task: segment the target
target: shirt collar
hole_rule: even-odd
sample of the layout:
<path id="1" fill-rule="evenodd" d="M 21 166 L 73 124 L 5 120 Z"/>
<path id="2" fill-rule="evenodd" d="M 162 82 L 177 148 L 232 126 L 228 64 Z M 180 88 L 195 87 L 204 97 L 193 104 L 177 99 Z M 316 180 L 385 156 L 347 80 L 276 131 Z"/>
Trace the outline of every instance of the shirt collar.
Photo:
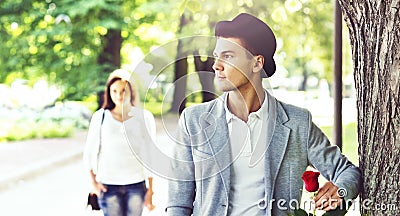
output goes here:
<path id="1" fill-rule="evenodd" d="M 262 119 L 267 119 L 268 115 L 269 98 L 268 100 L 269 95 L 265 89 L 264 90 L 265 97 L 260 109 L 255 112 L 249 113 L 256 116 L 257 118 Z M 225 94 L 224 105 L 225 113 L 227 123 L 231 123 L 230 122 L 234 117 L 238 118 L 232 113 L 231 113 L 227 106 L 228 93 Z"/>
<path id="2" fill-rule="evenodd" d="M 228 93 L 226 93 L 224 97 L 224 105 L 226 120 L 227 123 L 231 123 L 230 122 L 234 117 L 234 116 L 229 110 L 227 106 Z"/>

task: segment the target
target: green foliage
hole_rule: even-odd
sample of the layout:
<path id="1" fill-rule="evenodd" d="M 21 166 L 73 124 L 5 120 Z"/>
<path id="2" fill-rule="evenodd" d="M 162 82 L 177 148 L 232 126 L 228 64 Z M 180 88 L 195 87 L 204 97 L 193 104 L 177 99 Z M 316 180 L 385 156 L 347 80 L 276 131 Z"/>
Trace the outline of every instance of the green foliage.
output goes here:
<path id="1" fill-rule="evenodd" d="M 85 97 L 81 100 L 83 101 L 76 101 L 76 103 L 80 104 L 88 108 L 91 112 L 95 112 L 96 111 L 98 107 L 97 100 L 97 96 L 93 95 L 91 95 L 86 97 Z"/>
<path id="2" fill-rule="evenodd" d="M 339 208 L 337 208 L 331 211 L 329 211 L 323 214 L 322 216 L 342 216 L 346 215 L 347 211 L 347 210 Z"/>
<path id="3" fill-rule="evenodd" d="M 12 127 L 7 130 L 4 134 L 0 135 L 0 142 L 15 141 L 37 138 L 52 138 L 67 137 L 72 135 L 75 131 L 75 127 L 72 123 L 62 122 L 57 122 L 45 121 L 37 122 L 24 119 L 19 121 L 15 122 Z"/>
<path id="4" fill-rule="evenodd" d="M 64 137 L 68 137 L 72 135 L 75 130 L 74 124 L 71 122 L 43 122 L 38 125 L 38 128 L 36 132 L 35 130 L 35 137 L 38 138 L 45 138 Z"/>
<path id="5" fill-rule="evenodd" d="M 138 0 L 134 1 L 112 0 L 45 0 L 3 0 L 0 6 L 0 56 L 0 83 L 11 83 L 17 76 L 34 82 L 39 79 L 45 79 L 60 86 L 63 90 L 61 100 L 80 100 L 103 89 L 109 71 L 113 70 L 113 65 L 99 65 L 99 56 L 103 51 L 105 44 L 105 37 L 110 30 L 120 30 L 124 40 L 121 55 L 123 64 L 133 64 L 132 49 L 138 46 L 150 64 L 154 64 L 151 73 L 156 74 L 162 71 L 169 81 L 173 80 L 173 65 L 163 69 L 175 59 L 176 49 L 167 48 L 164 56 L 146 55 L 156 47 L 185 36 L 201 35 L 212 36 L 216 21 L 231 19 L 241 12 L 249 12 L 261 18 L 273 28 L 278 40 L 278 50 L 275 59 L 278 65 L 283 65 L 288 71 L 289 75 L 299 75 L 305 71 L 309 74 L 330 79 L 332 75 L 332 57 L 333 5 L 331 1 L 323 0 L 297 0 L 275 1 L 235 0 L 210 1 L 206 0 Z M 215 42 L 211 40 L 201 45 L 200 55 L 210 55 Z M 184 52 L 192 52 L 195 42 L 189 40 L 183 45 Z M 185 16 L 185 22 L 180 26 L 180 16 Z M 343 72 L 351 73 L 350 66 Z M 351 51 L 347 48 L 347 57 Z"/>
<path id="6" fill-rule="evenodd" d="M 99 65 L 98 58 L 104 47 L 104 37 L 110 29 L 123 30 L 126 41 L 133 40 L 129 43 L 148 49 L 155 44 L 153 40 L 147 42 L 142 40 L 136 35 L 130 33 L 145 23 L 153 23 L 158 15 L 154 10 L 149 14 L 144 14 L 137 3 L 144 4 L 152 1 L 95 0 L 91 1 L 81 0 L 67 0 L 53 1 L 31 0 L 24 1 L 4 0 L 0 6 L 0 40 L 4 42 L 0 49 L 0 83 L 5 81 L 12 82 L 16 73 L 20 77 L 34 81 L 43 78 L 62 87 L 63 91 L 62 99 L 79 100 L 88 95 L 95 95 L 98 91 L 103 90 L 108 73 L 102 72 L 114 70 L 110 65 Z"/>
<path id="7" fill-rule="evenodd" d="M 155 116 L 160 116 L 166 114 L 170 108 L 170 104 L 168 104 L 161 102 L 154 101 L 151 101 L 143 103 L 143 108 L 149 111 Z"/>
<path id="8" fill-rule="evenodd" d="M 294 213 L 287 213 L 288 216 L 309 216 L 309 215 L 305 210 L 301 209 L 296 209 L 292 212 Z M 312 216 L 311 212 L 310 215 Z"/>
<path id="9" fill-rule="evenodd" d="M 276 35 L 278 44 L 277 53 L 275 57 L 276 62 L 286 68 L 289 77 L 295 75 L 302 76 L 303 73 L 320 78 L 324 78 L 331 82 L 333 75 L 333 34 L 334 10 L 332 1 L 324 0 L 310 0 L 306 1 L 300 0 L 272 1 L 236 1 L 231 0 L 217 1 L 196 0 L 198 5 L 191 7 L 189 6 L 192 1 L 186 0 L 182 2 L 181 7 L 185 6 L 187 10 L 183 13 L 189 21 L 185 26 L 181 34 L 182 36 L 197 35 L 213 35 L 213 29 L 217 21 L 231 19 L 239 13 L 244 12 L 254 14 L 271 26 Z M 345 74 L 351 73 L 350 67 L 345 67 L 349 70 L 344 70 Z M 348 38 L 344 37 L 344 44 L 348 44 Z M 348 55 L 351 50 L 346 50 Z M 201 11 L 196 9 L 201 7 Z"/>
<path id="10" fill-rule="evenodd" d="M 347 210 L 339 208 L 336 208 L 336 209 L 326 212 L 321 216 L 344 216 L 347 212 Z M 296 209 L 291 213 L 287 213 L 288 216 L 314 216 L 314 214 L 312 213 L 307 213 L 305 210 L 301 209 Z"/>
<path id="11" fill-rule="evenodd" d="M 308 216 L 307 212 L 302 209 L 297 209 L 295 210 L 294 211 L 294 215 L 297 216 Z"/>

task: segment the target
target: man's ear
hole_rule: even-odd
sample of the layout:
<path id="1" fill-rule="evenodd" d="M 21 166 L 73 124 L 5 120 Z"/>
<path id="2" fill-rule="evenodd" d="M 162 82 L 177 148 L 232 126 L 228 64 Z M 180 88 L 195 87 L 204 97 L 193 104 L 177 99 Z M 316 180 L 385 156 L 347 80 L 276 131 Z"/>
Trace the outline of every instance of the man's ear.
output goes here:
<path id="1" fill-rule="evenodd" d="M 253 72 L 259 72 L 263 69 L 264 63 L 264 57 L 261 55 L 256 55 L 258 56 L 254 56 L 255 60 L 256 60 L 253 67 Z"/>

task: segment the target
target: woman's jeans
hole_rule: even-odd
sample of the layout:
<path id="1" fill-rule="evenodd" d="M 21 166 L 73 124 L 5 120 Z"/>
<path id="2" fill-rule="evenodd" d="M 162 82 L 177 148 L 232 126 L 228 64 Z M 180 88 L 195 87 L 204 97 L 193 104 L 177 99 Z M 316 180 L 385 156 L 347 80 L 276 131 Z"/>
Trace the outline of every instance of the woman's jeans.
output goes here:
<path id="1" fill-rule="evenodd" d="M 142 214 L 144 203 L 144 198 L 146 191 L 146 186 L 144 180 L 143 182 L 127 185 L 109 185 L 105 184 L 106 189 L 107 187 L 107 192 L 102 192 L 99 198 L 99 202 L 100 206 L 104 213 L 104 216 L 139 216 Z"/>

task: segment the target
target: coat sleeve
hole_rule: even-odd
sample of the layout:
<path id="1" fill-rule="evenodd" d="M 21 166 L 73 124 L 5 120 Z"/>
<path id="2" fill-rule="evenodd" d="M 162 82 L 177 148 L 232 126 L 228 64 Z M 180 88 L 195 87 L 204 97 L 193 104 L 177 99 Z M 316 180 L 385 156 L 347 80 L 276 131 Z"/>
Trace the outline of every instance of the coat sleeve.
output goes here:
<path id="1" fill-rule="evenodd" d="M 315 167 L 327 180 L 332 182 L 340 189 L 345 190 L 344 196 L 344 200 L 356 198 L 360 191 L 361 179 L 361 173 L 358 167 L 351 163 L 341 152 L 338 146 L 334 145 L 331 145 L 328 139 L 318 127 L 312 122 L 311 118 L 311 114 L 308 112 L 309 125 L 308 129 L 308 159 L 309 163 Z"/>
<path id="2" fill-rule="evenodd" d="M 190 137 L 186 125 L 186 109 L 180 117 L 176 134 L 176 140 L 174 143 L 172 156 L 169 169 L 170 173 L 168 184 L 168 198 L 166 207 L 167 215 L 172 216 L 188 216 L 192 214 L 193 210 L 193 204 L 195 196 L 195 185 L 194 176 L 195 168 L 191 148 Z"/>

